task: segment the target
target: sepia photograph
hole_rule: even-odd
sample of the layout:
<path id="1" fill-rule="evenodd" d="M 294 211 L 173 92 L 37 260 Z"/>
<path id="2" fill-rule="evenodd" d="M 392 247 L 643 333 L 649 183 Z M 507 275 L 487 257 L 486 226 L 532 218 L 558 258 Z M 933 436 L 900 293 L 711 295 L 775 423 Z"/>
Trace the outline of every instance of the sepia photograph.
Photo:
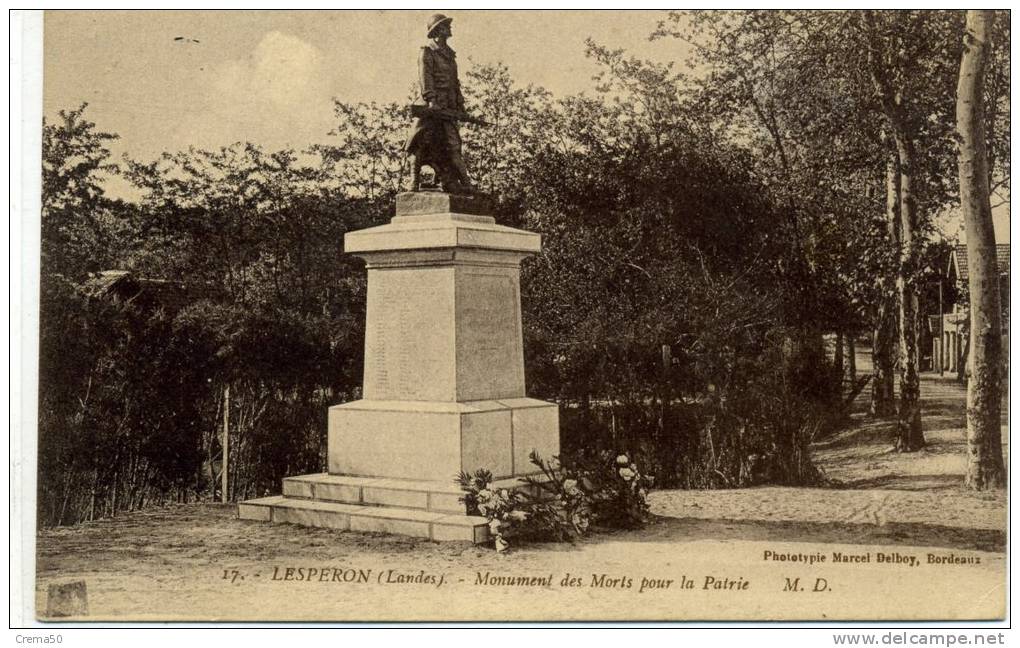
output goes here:
<path id="1" fill-rule="evenodd" d="M 46 10 L 41 16 L 41 123 L 34 125 L 41 155 L 41 209 L 33 226 L 38 238 L 37 315 L 37 420 L 21 434 L 33 491 L 28 513 L 35 579 L 24 583 L 32 624 L 179 623 L 993 622 L 1008 618 L 1010 10 Z"/>

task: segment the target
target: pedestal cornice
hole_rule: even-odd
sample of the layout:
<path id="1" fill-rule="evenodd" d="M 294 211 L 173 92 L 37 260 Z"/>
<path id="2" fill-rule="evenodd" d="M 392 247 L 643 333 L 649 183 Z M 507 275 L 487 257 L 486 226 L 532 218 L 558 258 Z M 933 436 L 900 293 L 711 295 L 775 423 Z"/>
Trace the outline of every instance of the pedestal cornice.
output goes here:
<path id="1" fill-rule="evenodd" d="M 404 251 L 467 248 L 534 254 L 541 252 L 541 235 L 534 233 L 499 225 L 492 222 L 478 222 L 476 217 L 448 213 L 415 220 L 394 221 L 386 225 L 346 233 L 344 237 L 344 252 L 368 259 L 374 253 Z"/>

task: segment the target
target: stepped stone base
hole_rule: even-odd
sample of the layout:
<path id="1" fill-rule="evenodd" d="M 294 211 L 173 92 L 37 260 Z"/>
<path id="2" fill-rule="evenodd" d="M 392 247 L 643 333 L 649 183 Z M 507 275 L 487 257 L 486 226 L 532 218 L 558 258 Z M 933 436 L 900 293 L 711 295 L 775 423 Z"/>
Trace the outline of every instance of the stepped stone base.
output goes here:
<path id="1" fill-rule="evenodd" d="M 386 508 L 274 496 L 243 502 L 238 505 L 238 515 L 240 519 L 323 527 L 349 531 L 380 532 L 424 538 L 436 541 L 464 541 L 478 544 L 488 541 L 488 527 L 486 518 L 436 513 L 414 509 Z"/>
<path id="2" fill-rule="evenodd" d="M 464 494 L 455 483 L 357 477 L 320 473 L 287 478 L 283 482 L 283 495 L 245 501 L 238 504 L 238 519 L 267 522 L 286 523 L 354 531 L 381 532 L 425 538 L 435 541 L 461 541 L 479 544 L 490 540 L 487 518 L 467 515 L 465 505 L 458 500 Z M 512 490 L 528 490 L 530 486 L 515 478 L 494 481 L 490 487 Z"/>

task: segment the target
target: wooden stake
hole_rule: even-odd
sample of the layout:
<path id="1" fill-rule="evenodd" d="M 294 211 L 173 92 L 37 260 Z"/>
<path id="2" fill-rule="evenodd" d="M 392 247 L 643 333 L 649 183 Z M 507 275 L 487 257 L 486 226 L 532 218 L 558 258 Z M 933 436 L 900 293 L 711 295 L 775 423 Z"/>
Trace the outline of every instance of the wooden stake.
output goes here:
<path id="1" fill-rule="evenodd" d="M 229 383 L 224 389 L 223 429 L 222 434 L 222 456 L 221 479 L 221 503 L 228 503 L 228 454 L 229 432 L 229 416 L 230 394 Z"/>

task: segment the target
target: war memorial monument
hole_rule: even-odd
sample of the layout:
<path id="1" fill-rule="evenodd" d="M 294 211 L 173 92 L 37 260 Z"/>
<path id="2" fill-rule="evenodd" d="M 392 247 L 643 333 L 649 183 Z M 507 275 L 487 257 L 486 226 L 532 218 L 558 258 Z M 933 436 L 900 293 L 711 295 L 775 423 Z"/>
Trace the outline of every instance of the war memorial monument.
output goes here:
<path id="1" fill-rule="evenodd" d="M 468 515 L 455 479 L 458 472 L 487 468 L 495 476 L 494 488 L 525 488 L 519 477 L 535 472 L 528 455 L 533 451 L 548 459 L 559 452 L 558 410 L 556 404 L 526 398 L 519 282 L 521 260 L 542 250 L 538 234 L 495 224 L 488 201 L 473 188 L 461 154 L 458 121 L 481 121 L 464 114 L 454 53 L 447 45 L 451 19 L 437 14 L 428 23 L 429 44 L 422 48 L 419 62 L 421 97 L 411 112 L 418 117 L 406 147 L 413 163 L 412 191 L 397 195 L 395 215 L 389 224 L 345 234 L 344 252 L 365 259 L 368 277 L 363 399 L 330 407 L 328 419 L 328 472 L 285 478 L 281 495 L 246 501 L 238 505 L 239 518 L 361 531 L 389 532 L 433 539 L 484 542 L 490 537 L 486 518 Z M 431 166 L 443 190 L 421 190 L 421 165 Z"/>

